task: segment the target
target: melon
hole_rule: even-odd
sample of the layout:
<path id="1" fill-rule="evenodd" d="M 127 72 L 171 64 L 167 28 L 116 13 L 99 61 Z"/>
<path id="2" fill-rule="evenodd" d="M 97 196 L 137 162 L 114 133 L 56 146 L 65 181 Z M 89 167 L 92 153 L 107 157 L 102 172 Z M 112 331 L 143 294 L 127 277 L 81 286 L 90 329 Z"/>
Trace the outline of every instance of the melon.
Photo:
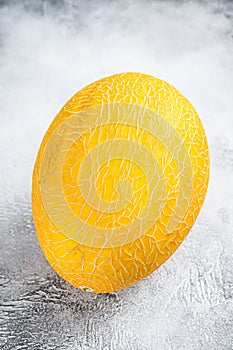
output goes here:
<path id="1" fill-rule="evenodd" d="M 184 240 L 194 223 L 203 204 L 207 192 L 209 173 L 209 153 L 204 129 L 196 111 L 189 101 L 171 85 L 164 81 L 149 75 L 138 73 L 122 73 L 101 79 L 85 87 L 74 95 L 62 108 L 50 125 L 41 143 L 34 167 L 32 183 L 32 211 L 38 240 L 45 256 L 52 268 L 63 278 L 75 287 L 96 293 L 107 293 L 116 291 L 129 286 L 144 278 L 155 270 L 169 258 Z"/>

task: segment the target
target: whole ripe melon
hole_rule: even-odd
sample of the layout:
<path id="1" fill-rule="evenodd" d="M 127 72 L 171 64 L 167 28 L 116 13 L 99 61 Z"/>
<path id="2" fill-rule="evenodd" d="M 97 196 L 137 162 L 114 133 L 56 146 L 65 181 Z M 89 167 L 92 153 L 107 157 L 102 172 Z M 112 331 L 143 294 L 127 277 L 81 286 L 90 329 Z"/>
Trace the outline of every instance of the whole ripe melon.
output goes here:
<path id="1" fill-rule="evenodd" d="M 116 291 L 131 285 L 151 273 L 169 258 L 185 238 L 194 223 L 203 203 L 208 186 L 209 168 L 209 155 L 207 142 L 203 127 L 197 113 L 189 101 L 172 86 L 164 81 L 148 75 L 137 73 L 125 73 L 104 78 L 87 86 L 77 93 L 67 102 L 54 119 L 43 139 L 35 163 L 32 186 L 32 209 L 37 236 L 45 256 L 55 271 L 77 288 L 98 293 L 104 293 Z"/>

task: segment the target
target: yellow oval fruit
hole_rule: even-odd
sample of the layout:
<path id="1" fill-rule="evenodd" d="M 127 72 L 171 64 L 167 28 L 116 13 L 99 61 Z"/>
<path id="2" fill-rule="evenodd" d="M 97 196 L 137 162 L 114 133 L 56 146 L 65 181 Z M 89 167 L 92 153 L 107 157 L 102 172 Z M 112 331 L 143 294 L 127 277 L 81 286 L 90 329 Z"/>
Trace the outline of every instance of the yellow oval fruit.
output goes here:
<path id="1" fill-rule="evenodd" d="M 136 73 L 125 73 L 105 78 L 87 86 L 73 96 L 64 106 L 53 121 L 44 137 L 38 153 L 33 173 L 32 200 L 33 215 L 38 238 L 43 251 L 50 264 L 64 279 L 80 289 L 101 293 L 116 291 L 131 285 L 145 277 L 161 265 L 177 248 L 188 234 L 202 206 L 208 186 L 209 168 L 209 156 L 207 143 L 203 127 L 195 109 L 174 87 L 163 81 L 148 75 Z"/>

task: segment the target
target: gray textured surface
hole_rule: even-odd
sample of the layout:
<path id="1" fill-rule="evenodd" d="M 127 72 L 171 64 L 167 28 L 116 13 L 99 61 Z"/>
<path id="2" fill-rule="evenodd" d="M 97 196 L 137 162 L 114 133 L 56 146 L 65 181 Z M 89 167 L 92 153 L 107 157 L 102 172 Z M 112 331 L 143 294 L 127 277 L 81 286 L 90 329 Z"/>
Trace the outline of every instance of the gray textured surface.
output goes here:
<path id="1" fill-rule="evenodd" d="M 0 151 L 1 155 L 0 196 L 0 232 L 1 236 L 0 275 L 0 348 L 4 350 L 12 349 L 107 350 L 150 350 L 233 349 L 233 231 L 232 227 L 233 207 L 233 142 L 233 95 L 232 90 L 233 68 L 233 8 L 231 2 L 212 2 L 190 3 L 129 1 L 125 2 L 76 2 L 68 1 L 30 1 L 10 1 L 0 9 L 1 20 L 0 41 L 1 45 L 0 66 Z M 111 295 L 93 295 L 76 290 L 61 279 L 53 272 L 43 256 L 36 238 L 31 216 L 30 192 L 32 167 L 42 136 L 57 111 L 72 94 L 83 86 L 101 77 L 122 71 L 140 71 L 157 76 L 173 84 L 191 100 L 202 118 L 210 145 L 211 165 L 211 177 L 208 195 L 200 216 L 185 242 L 165 264 L 146 279 L 130 288 Z"/>

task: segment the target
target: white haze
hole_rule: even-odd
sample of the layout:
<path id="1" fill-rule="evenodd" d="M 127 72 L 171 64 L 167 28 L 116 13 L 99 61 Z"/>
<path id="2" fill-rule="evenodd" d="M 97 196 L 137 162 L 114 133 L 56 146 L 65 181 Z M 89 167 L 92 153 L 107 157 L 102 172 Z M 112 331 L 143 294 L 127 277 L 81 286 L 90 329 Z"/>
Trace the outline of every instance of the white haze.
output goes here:
<path id="1" fill-rule="evenodd" d="M 233 67 L 232 21 L 222 13 L 216 12 L 216 5 L 208 6 L 189 2 L 182 4 L 167 2 L 142 2 L 138 1 L 118 2 L 104 2 L 98 7 L 96 2 L 77 7 L 70 1 L 64 6 L 55 8 L 45 3 L 42 9 L 44 14 L 32 11 L 27 12 L 23 6 L 6 6 L 1 11 L 1 39 L 0 74 L 1 170 L 1 185 L 6 195 L 30 190 L 31 173 L 36 153 L 44 133 L 55 115 L 69 97 L 85 85 L 102 77 L 120 72 L 135 71 L 151 74 L 167 81 L 179 89 L 192 103 L 199 113 L 205 127 L 210 147 L 212 168 L 209 194 L 210 206 L 215 210 L 224 199 L 232 203 L 233 187 L 230 181 L 232 168 L 233 94 L 232 90 Z M 223 172 L 222 168 L 224 164 L 229 169 Z"/>

